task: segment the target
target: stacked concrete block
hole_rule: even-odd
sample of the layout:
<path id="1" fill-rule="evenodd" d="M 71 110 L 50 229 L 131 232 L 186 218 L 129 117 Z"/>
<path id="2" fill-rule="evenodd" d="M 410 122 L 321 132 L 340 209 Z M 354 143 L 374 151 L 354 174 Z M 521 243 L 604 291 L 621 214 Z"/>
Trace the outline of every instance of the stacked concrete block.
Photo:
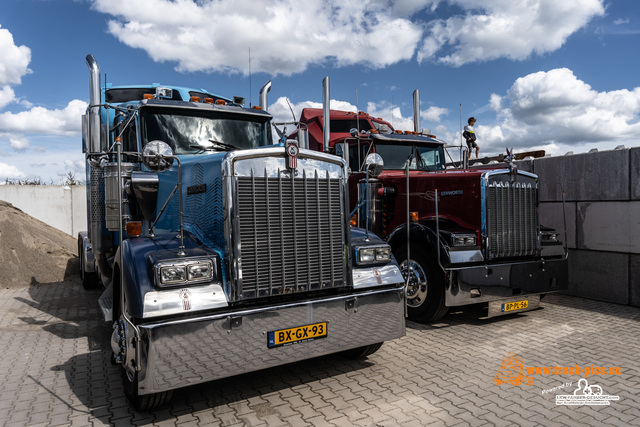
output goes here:
<path id="1" fill-rule="evenodd" d="M 534 160 L 532 171 L 540 177 L 540 223 L 564 231 L 562 213 L 566 211 L 567 243 L 570 250 L 569 272 L 570 280 L 569 292 L 575 295 L 619 303 L 640 306 L 640 148 L 624 149 L 544 158 Z"/>

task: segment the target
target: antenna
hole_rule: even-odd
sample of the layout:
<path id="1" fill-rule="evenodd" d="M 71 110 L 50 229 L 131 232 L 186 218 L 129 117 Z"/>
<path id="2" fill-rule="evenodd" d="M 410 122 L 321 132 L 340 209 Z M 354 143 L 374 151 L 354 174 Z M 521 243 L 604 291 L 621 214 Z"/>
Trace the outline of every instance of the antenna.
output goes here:
<path id="1" fill-rule="evenodd" d="M 251 82 L 252 84 L 251 77 L 252 79 L 251 66 L 251 56 L 250 45 L 249 48 L 249 83 L 250 89 L 249 100 L 250 98 L 249 108 L 253 107 L 252 106 L 252 97 L 251 99 L 252 93 L 252 87 Z"/>
<path id="2" fill-rule="evenodd" d="M 358 136 L 360 132 L 359 119 L 359 113 L 360 113 L 358 97 L 358 92 L 356 88 L 355 92 L 356 96 L 356 125 L 358 132 Z"/>

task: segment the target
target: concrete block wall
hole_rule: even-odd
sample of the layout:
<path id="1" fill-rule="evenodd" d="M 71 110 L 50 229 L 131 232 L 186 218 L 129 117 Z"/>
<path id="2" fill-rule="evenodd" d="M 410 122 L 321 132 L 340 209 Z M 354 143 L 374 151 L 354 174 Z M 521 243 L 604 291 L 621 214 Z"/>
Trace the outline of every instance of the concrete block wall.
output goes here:
<path id="1" fill-rule="evenodd" d="M 78 185 L 70 186 L 30 185 L 0 185 L 0 199 L 10 203 L 24 212 L 42 221 L 75 237 L 79 231 L 87 231 L 86 201 L 86 187 Z"/>
<path id="2" fill-rule="evenodd" d="M 564 231 L 563 210 L 566 212 L 566 233 L 569 252 L 569 293 L 580 296 L 618 303 L 640 306 L 640 147 L 543 158 L 520 163 L 519 168 L 536 173 L 540 178 L 540 215 L 541 223 Z M 563 194 L 565 201 L 563 209 Z"/>

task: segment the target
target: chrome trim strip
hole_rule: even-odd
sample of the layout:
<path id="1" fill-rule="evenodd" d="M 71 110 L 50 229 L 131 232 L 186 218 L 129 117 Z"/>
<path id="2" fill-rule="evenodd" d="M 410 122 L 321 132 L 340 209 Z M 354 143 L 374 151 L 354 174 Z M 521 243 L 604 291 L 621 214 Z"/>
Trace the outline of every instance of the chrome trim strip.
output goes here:
<path id="1" fill-rule="evenodd" d="M 203 286 L 186 286 L 159 291 L 151 291 L 146 293 L 144 297 L 143 319 L 175 314 L 185 314 L 198 311 L 227 307 L 228 305 L 225 295 L 220 284 L 210 284 Z"/>
<path id="2" fill-rule="evenodd" d="M 450 262 L 453 264 L 462 263 L 479 262 L 483 262 L 484 258 L 480 250 L 472 250 L 456 251 L 450 250 L 449 253 Z"/>
<path id="3" fill-rule="evenodd" d="M 360 289 L 375 286 L 380 286 L 394 284 L 399 284 L 404 285 L 404 278 L 396 263 L 381 266 L 361 267 L 355 267 L 352 272 L 353 282 L 354 289 Z"/>

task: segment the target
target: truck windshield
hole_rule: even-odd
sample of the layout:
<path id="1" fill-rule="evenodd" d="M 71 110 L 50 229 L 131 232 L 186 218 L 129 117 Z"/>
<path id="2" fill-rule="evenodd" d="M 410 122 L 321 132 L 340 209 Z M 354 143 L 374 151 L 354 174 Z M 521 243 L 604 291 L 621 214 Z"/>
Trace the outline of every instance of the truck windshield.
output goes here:
<path id="1" fill-rule="evenodd" d="M 407 160 L 411 155 L 411 162 L 409 166 L 410 170 L 418 170 L 433 171 L 445 169 L 443 147 L 440 145 L 427 146 L 419 145 L 393 143 L 393 144 L 376 143 L 375 148 L 375 152 L 381 155 L 384 161 L 384 169 L 404 169 Z"/>
<path id="2" fill-rule="evenodd" d="M 147 109 L 141 113 L 141 122 L 143 145 L 150 141 L 161 140 L 170 145 L 176 155 L 203 153 L 207 151 L 226 151 L 231 147 L 239 149 L 246 149 L 255 148 L 272 144 L 268 118 L 207 111 L 197 111 L 191 110 L 177 111 Z"/>

